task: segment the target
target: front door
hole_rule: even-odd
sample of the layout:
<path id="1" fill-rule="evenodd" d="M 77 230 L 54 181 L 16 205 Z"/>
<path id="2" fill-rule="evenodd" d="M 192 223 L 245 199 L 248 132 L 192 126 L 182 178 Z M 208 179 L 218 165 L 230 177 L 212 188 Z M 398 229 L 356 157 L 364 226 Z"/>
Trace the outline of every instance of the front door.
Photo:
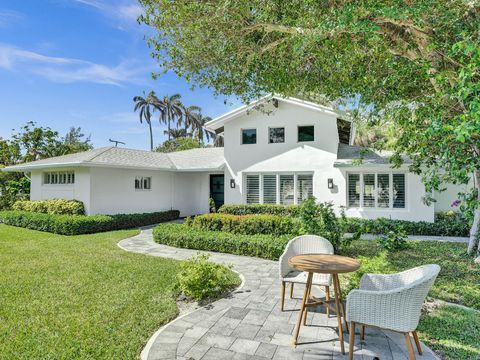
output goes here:
<path id="1" fill-rule="evenodd" d="M 210 175 L 210 196 L 214 201 L 217 209 L 224 204 L 224 175 Z"/>

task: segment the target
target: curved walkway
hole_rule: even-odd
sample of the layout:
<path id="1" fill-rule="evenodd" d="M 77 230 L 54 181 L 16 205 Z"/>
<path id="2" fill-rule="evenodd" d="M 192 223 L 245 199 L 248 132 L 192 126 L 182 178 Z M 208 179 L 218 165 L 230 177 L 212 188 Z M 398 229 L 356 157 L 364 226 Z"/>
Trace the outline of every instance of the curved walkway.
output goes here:
<path id="1" fill-rule="evenodd" d="M 286 298 L 285 312 L 279 311 L 279 299 L 278 262 L 254 258 L 210 252 L 212 261 L 234 265 L 233 269 L 243 275 L 243 286 L 228 297 L 184 315 L 167 324 L 154 334 L 142 353 L 142 359 L 147 360 L 168 359 L 201 360 L 252 359 L 260 360 L 271 359 L 277 360 L 284 359 L 340 359 L 349 357 L 340 353 L 335 316 L 328 318 L 323 307 L 319 307 L 315 312 L 309 312 L 308 325 L 300 330 L 299 344 L 295 349 L 290 345 L 295 322 L 297 318 L 302 288 L 297 287 L 293 299 Z M 403 335 L 367 328 L 365 341 L 360 343 L 360 337 L 356 336 L 354 359 L 361 359 L 404 360 L 408 359 Z M 186 259 L 196 254 L 196 250 L 180 249 L 158 244 L 153 241 L 151 228 L 134 237 L 123 240 L 118 244 L 123 250 L 154 256 L 167 257 L 180 260 Z M 429 360 L 438 358 L 422 343 L 424 351 L 422 359 Z M 348 349 L 348 335 L 344 346 Z"/>

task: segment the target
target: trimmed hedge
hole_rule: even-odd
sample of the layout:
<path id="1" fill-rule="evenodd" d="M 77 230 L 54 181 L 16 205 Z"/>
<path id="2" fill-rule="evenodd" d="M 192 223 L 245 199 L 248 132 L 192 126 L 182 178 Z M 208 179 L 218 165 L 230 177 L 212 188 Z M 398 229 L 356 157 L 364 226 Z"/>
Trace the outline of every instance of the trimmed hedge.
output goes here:
<path id="1" fill-rule="evenodd" d="M 32 212 L 53 214 L 74 215 L 85 215 L 85 211 L 83 202 L 76 200 L 53 199 L 51 200 L 41 200 L 37 201 L 23 200 L 17 201 L 13 204 L 12 209 L 16 211 L 25 211 Z"/>
<path id="2" fill-rule="evenodd" d="M 106 215 L 85 216 L 83 215 L 63 215 L 38 213 L 23 211 L 4 211 L 0 212 L 0 219 L 4 224 L 64 235 L 76 235 L 101 232 L 131 228 L 159 223 L 175 219 L 179 217 L 179 212 L 175 210 L 161 212 L 132 214 Z"/>
<path id="3" fill-rule="evenodd" d="M 287 205 L 265 204 L 245 204 L 243 205 L 222 205 L 218 211 L 218 213 L 236 215 L 243 215 L 266 214 L 284 216 L 298 216 L 298 205 Z"/>
<path id="4" fill-rule="evenodd" d="M 202 231 L 223 231 L 246 235 L 263 234 L 279 235 L 292 234 L 298 234 L 300 225 L 298 220 L 288 216 L 283 216 L 263 214 L 257 215 L 247 215 L 243 216 L 226 214 L 214 213 L 196 216 L 193 220 L 186 221 L 186 225 Z"/>
<path id="5" fill-rule="evenodd" d="M 277 260 L 282 254 L 287 243 L 292 237 L 287 235 L 276 237 L 269 235 L 245 235 L 214 231 L 203 231 L 181 224 L 161 224 L 154 228 L 153 233 L 154 240 L 158 243 L 174 247 L 219 252 Z"/>
<path id="6" fill-rule="evenodd" d="M 452 236 L 469 237 L 470 225 L 467 221 L 459 221 L 458 219 L 450 220 L 438 220 L 433 223 L 421 221 L 417 222 L 411 221 L 387 219 L 383 218 L 373 219 L 347 218 L 346 232 L 354 233 L 359 231 L 363 233 L 381 234 L 385 234 L 390 231 L 394 231 L 399 226 L 403 227 L 403 228 L 408 235 L 437 236 Z"/>

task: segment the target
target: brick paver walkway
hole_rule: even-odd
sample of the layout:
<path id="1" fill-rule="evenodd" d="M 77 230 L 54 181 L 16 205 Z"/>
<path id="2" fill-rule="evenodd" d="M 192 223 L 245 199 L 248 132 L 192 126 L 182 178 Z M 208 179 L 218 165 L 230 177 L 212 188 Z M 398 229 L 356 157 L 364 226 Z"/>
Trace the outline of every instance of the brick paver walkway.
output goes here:
<path id="1" fill-rule="evenodd" d="M 286 311 L 281 313 L 279 306 L 280 294 L 279 295 L 278 263 L 274 261 L 211 252 L 211 260 L 232 265 L 243 277 L 243 286 L 228 297 L 215 302 L 176 319 L 162 328 L 153 335 L 142 354 L 144 360 L 171 359 L 200 359 L 204 360 L 251 359 L 261 360 L 270 359 L 280 360 L 311 359 L 343 359 L 348 357 L 340 354 L 335 314 L 328 318 L 323 307 L 319 307 L 315 312 L 309 312 L 307 326 L 302 328 L 300 332 L 299 345 L 295 348 L 290 345 L 295 322 L 297 318 L 302 287 L 297 286 L 293 299 L 289 299 L 287 288 Z M 361 343 L 359 335 L 356 336 L 355 353 L 354 359 L 362 359 L 401 360 L 408 359 L 403 335 L 367 328 L 365 341 Z M 144 230 L 137 236 L 123 240 L 118 245 L 125 250 L 155 256 L 167 257 L 175 259 L 186 259 L 196 254 L 196 250 L 180 249 L 157 244 L 153 241 L 151 230 Z M 423 360 L 437 359 L 431 351 L 422 344 L 424 351 Z M 348 351 L 348 335 L 344 344 Z"/>

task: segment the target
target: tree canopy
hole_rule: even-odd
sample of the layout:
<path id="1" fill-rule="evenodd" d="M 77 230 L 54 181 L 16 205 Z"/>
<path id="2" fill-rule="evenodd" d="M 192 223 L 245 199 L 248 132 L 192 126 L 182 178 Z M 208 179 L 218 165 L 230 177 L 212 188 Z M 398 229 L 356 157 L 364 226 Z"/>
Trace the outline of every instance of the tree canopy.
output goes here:
<path id="1" fill-rule="evenodd" d="M 396 138 L 392 145 L 396 153 L 392 161 L 398 167 L 401 162 L 401 154 L 408 154 L 413 161 L 411 170 L 422 175 L 427 190 L 442 190 L 444 182 L 465 183 L 474 178 L 473 192 L 458 195 L 472 211 L 476 209 L 469 249 L 473 249 L 480 219 L 478 184 L 480 180 L 480 3 L 476 1 L 456 0 L 372 0 L 350 1 L 286 0 L 220 0 L 192 1 L 140 0 L 146 12 L 139 20 L 154 28 L 156 33 L 148 40 L 153 55 L 165 71 L 171 70 L 194 84 L 212 88 L 218 93 L 238 96 L 247 101 L 266 93 L 313 98 L 320 96 L 346 106 L 354 104 L 358 114 L 366 115 L 372 121 L 387 121 L 395 130 Z"/>

